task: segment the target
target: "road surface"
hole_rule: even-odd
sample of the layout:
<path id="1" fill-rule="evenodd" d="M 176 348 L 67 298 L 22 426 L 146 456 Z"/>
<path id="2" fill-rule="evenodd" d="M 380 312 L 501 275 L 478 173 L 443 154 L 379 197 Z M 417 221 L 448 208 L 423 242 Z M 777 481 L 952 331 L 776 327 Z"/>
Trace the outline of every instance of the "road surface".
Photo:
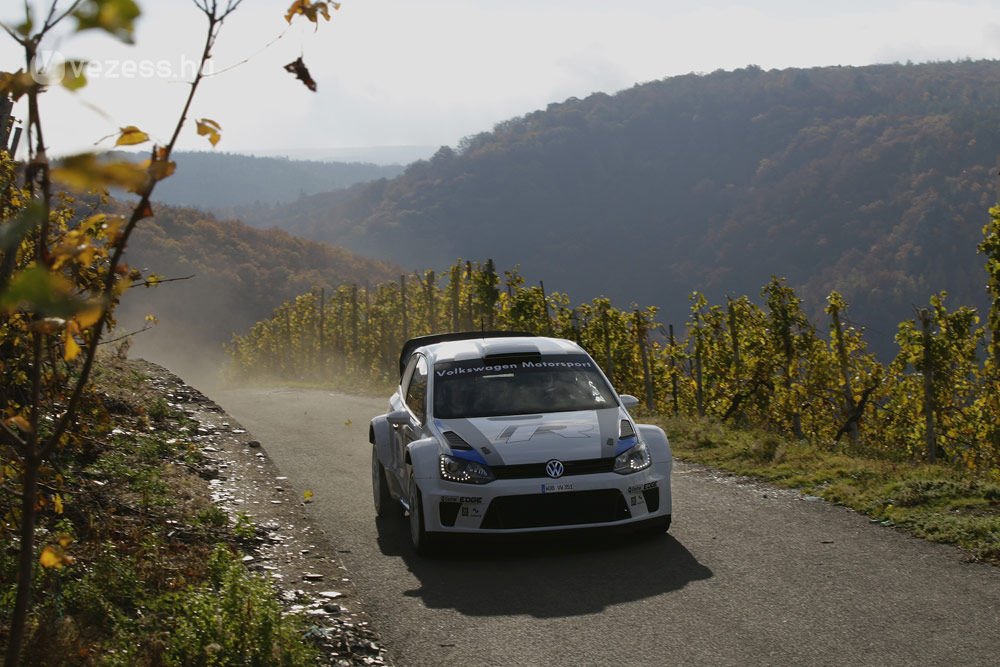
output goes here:
<path id="1" fill-rule="evenodd" d="M 260 440 L 269 456 L 297 488 L 313 490 L 312 514 L 334 544 L 397 665 L 948 665 L 1000 665 L 1000 568 L 963 562 L 959 550 L 904 536 L 845 509 L 694 466 L 677 464 L 674 473 L 674 522 L 669 535 L 651 538 L 601 535 L 575 539 L 528 539 L 505 544 L 477 543 L 432 561 L 417 557 L 409 547 L 403 520 L 375 521 L 370 489 L 368 419 L 384 410 L 387 401 L 305 389 L 242 389 L 211 392 L 213 398 Z"/>

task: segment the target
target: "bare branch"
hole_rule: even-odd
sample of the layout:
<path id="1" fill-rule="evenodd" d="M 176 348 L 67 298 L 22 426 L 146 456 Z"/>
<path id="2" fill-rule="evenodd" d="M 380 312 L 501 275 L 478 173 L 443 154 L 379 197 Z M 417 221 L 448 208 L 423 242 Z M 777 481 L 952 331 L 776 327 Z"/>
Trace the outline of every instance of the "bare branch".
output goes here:
<path id="1" fill-rule="evenodd" d="M 154 287 L 160 284 L 172 282 L 188 280 L 196 277 L 196 274 L 192 274 L 187 276 L 162 279 L 151 281 L 147 279 L 137 283 L 130 285 L 130 288 L 145 287 Z"/>
<path id="2" fill-rule="evenodd" d="M 4 23 L 0 21 L 0 28 L 5 32 L 20 45 L 23 47 L 25 44 L 25 40 L 22 36 L 18 35 L 15 31 Z"/>
<path id="3" fill-rule="evenodd" d="M 111 299 L 108 298 L 101 317 L 91 330 L 90 342 L 84 362 L 70 398 L 50 437 L 42 449 L 41 456 L 49 456 L 75 415 L 93 367 L 99 342 L 109 319 Z M 204 76 L 204 67 L 209 58 L 222 21 L 217 14 L 217 4 L 215 0 L 209 6 L 206 0 L 193 0 L 196 5 L 205 11 L 208 23 L 205 36 L 205 41 L 197 72 L 169 142 L 158 156 L 154 148 L 154 159 L 168 160 L 185 125 L 195 95 Z M 158 181 L 150 179 L 122 232 L 113 254 L 109 261 L 110 266 L 102 290 L 106 298 L 113 294 L 117 276 L 114 269 L 119 266 L 131 235 L 138 223 L 152 213 L 150 199 Z"/>
<path id="4" fill-rule="evenodd" d="M 20 435 L 6 424 L 0 421 L 0 440 L 12 447 L 19 452 L 26 446 L 26 442 L 20 437 Z"/>
<path id="5" fill-rule="evenodd" d="M 73 0 L 69 7 L 61 14 L 52 21 L 51 25 L 47 26 L 46 30 L 60 23 L 79 7 L 82 1 L 83 0 Z M 54 2 L 53 7 L 55 6 L 56 2 Z"/>
<path id="6" fill-rule="evenodd" d="M 260 49 L 254 53 L 236 62 L 221 69 L 205 74 L 206 78 L 217 76 L 228 72 L 250 62 L 254 58 L 265 51 L 284 37 L 290 28 L 286 28 L 273 39 L 267 43 Z"/>
<path id="7" fill-rule="evenodd" d="M 143 327 L 143 328 L 129 332 L 114 338 L 100 341 L 97 345 L 106 345 L 114 343 L 153 329 L 153 324 L 147 323 Z"/>

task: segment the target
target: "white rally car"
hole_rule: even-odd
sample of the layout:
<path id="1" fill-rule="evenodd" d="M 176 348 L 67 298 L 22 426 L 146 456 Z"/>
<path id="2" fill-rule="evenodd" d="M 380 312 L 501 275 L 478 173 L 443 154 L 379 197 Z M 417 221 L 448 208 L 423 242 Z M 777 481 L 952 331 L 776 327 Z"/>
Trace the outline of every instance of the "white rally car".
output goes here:
<path id="1" fill-rule="evenodd" d="M 400 386 L 390 399 L 389 412 L 370 421 L 373 495 L 377 516 L 385 516 L 400 506 L 408 512 L 411 541 L 418 553 L 428 553 L 442 534 L 503 534 L 637 524 L 664 532 L 671 525 L 671 449 L 664 432 L 656 426 L 636 424 L 627 410 L 639 402 L 629 395 L 618 396 L 596 363 L 581 347 L 571 341 L 506 332 L 478 332 L 427 336 L 407 341 L 400 356 Z"/>

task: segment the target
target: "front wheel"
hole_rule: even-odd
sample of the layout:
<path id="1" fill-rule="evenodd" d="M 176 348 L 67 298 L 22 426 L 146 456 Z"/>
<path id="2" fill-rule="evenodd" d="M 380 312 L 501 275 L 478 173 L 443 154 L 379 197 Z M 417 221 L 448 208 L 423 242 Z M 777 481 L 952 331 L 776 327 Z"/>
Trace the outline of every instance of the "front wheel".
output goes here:
<path id="1" fill-rule="evenodd" d="M 388 486 L 385 469 L 378 458 L 377 452 L 377 448 L 372 446 L 372 462 L 371 466 L 372 478 L 372 486 L 374 506 L 377 517 L 383 517 L 389 512 L 393 502 Z"/>
<path id="2" fill-rule="evenodd" d="M 411 543 L 415 551 L 422 556 L 430 556 L 436 552 L 436 540 L 433 534 L 426 531 L 422 501 L 422 495 L 411 473 L 409 480 L 409 530 Z"/>
<path id="3" fill-rule="evenodd" d="M 672 515 L 665 515 L 667 516 L 659 517 L 648 524 L 648 531 L 652 534 L 660 534 L 668 532 L 671 525 Z"/>

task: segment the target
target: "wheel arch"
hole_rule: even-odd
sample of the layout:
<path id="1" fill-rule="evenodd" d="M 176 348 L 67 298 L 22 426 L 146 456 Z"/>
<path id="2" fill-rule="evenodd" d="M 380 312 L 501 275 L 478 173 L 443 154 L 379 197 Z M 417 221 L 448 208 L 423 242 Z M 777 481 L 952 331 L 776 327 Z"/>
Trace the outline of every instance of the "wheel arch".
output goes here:
<path id="1" fill-rule="evenodd" d="M 392 444 L 391 431 L 392 427 L 387 420 L 386 415 L 381 415 L 371 420 L 369 427 L 369 441 L 375 447 L 379 459 L 383 466 L 389 467 L 392 461 Z"/>
<path id="2" fill-rule="evenodd" d="M 415 478 L 422 479 L 436 478 L 438 467 L 438 457 L 440 453 L 440 447 L 436 438 L 428 437 L 410 442 L 406 449 L 406 463 L 411 466 Z"/>

